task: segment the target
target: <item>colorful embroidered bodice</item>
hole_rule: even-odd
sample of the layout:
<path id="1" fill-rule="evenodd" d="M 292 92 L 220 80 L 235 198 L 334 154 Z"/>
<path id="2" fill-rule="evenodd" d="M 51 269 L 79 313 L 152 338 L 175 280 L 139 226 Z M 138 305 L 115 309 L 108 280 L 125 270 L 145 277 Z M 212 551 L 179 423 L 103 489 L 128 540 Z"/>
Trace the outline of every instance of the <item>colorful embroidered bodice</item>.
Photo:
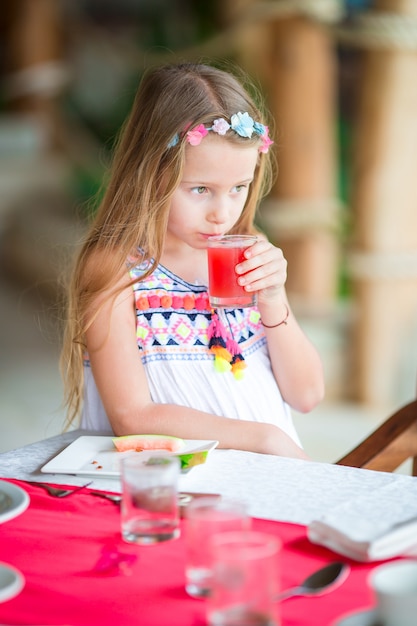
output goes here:
<path id="1" fill-rule="evenodd" d="M 213 312 L 210 306 L 206 287 L 189 284 L 178 277 L 162 266 L 158 267 L 144 282 L 139 282 L 134 285 L 137 321 L 137 336 L 138 346 L 142 351 L 143 363 L 154 360 L 207 360 L 214 361 L 214 355 L 210 348 L 210 339 L 213 333 Z M 233 309 L 218 313 L 226 333 L 225 342 L 232 340 L 237 343 L 240 351 L 248 355 L 258 346 L 265 343 L 259 313 L 255 307 L 247 309 Z M 139 266 L 130 270 L 131 278 L 139 278 L 145 269 Z"/>

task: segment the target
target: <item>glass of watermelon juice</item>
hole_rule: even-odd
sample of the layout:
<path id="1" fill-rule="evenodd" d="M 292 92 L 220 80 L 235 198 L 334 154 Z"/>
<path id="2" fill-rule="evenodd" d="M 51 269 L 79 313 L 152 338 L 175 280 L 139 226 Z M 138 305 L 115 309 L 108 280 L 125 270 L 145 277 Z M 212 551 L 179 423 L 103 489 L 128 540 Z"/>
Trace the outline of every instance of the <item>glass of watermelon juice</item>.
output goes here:
<path id="1" fill-rule="evenodd" d="M 123 539 L 129 543 L 144 544 L 150 544 L 160 542 L 178 537 L 180 533 L 179 526 L 178 483 L 180 471 L 180 461 L 176 456 L 160 455 L 145 461 L 138 454 L 134 453 L 121 461 L 122 496 L 121 509 L 121 529 Z"/>
<path id="2" fill-rule="evenodd" d="M 219 237 L 215 236 L 208 239 L 208 251 L 209 294 L 210 304 L 213 308 L 223 307 L 226 308 L 239 308 L 253 306 L 256 304 L 256 294 L 252 294 L 245 291 L 243 287 L 239 285 L 237 281 L 238 277 L 235 270 L 236 265 L 244 260 L 244 249 L 254 244 L 257 238 L 251 235 L 225 235 Z"/>

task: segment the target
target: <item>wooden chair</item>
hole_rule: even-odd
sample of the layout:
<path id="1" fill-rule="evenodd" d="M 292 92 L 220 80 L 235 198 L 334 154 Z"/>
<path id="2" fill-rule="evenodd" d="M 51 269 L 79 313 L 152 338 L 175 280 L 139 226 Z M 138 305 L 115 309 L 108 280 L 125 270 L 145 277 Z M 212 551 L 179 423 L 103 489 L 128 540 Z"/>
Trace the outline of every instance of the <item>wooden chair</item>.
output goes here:
<path id="1" fill-rule="evenodd" d="M 413 459 L 412 470 L 412 475 L 417 477 L 417 399 L 402 407 L 384 422 L 351 451 L 336 462 L 336 464 L 381 471 L 391 472 L 398 468 L 403 462 L 411 458 Z"/>

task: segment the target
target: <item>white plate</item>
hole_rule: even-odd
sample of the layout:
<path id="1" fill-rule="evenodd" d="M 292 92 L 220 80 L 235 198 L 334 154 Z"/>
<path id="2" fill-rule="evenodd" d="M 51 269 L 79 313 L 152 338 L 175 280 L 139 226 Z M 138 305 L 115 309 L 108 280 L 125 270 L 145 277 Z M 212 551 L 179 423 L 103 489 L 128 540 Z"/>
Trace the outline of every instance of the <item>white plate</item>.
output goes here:
<path id="1" fill-rule="evenodd" d="M 1 480 L 0 481 L 0 523 L 5 522 L 19 515 L 28 507 L 30 501 L 29 494 L 21 488 L 11 483 Z"/>
<path id="2" fill-rule="evenodd" d="M 71 474 L 91 476 L 120 477 L 120 461 L 128 455 L 140 455 L 144 462 L 150 458 L 167 452 L 153 450 L 138 452 L 133 451 L 123 452 L 117 452 L 111 437 L 99 436 L 81 436 L 73 442 L 54 458 L 41 468 L 41 472 L 56 474 Z M 218 441 L 194 440 L 185 440 L 185 446 L 175 453 L 167 453 L 177 456 L 187 455 L 212 450 L 218 445 Z"/>
<path id="3" fill-rule="evenodd" d="M 364 610 L 350 614 L 341 618 L 341 619 L 334 624 L 334 626 L 383 626 L 377 621 L 376 612 L 372 609 L 370 610 Z"/>
<path id="4" fill-rule="evenodd" d="M 4 602 L 11 599 L 21 592 L 25 584 L 25 580 L 21 572 L 15 568 L 4 563 L 0 563 L 0 602 Z"/>

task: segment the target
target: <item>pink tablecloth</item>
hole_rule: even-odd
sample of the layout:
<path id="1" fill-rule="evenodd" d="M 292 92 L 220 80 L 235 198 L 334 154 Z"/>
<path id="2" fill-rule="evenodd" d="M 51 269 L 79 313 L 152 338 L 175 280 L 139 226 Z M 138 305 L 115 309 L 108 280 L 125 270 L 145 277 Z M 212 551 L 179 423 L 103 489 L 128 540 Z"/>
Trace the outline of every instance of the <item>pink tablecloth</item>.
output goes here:
<path id="1" fill-rule="evenodd" d="M 64 499 L 51 498 L 42 488 L 19 481 L 11 481 L 25 489 L 31 497 L 30 506 L 23 514 L 0 525 L 1 548 L 0 561 L 14 565 L 24 574 L 27 583 L 19 596 L 0 604 L 0 623 L 85 626 L 204 626 L 205 602 L 188 597 L 184 589 L 184 538 L 151 546 L 134 546 L 121 541 L 118 505 L 81 492 Z M 276 607 L 284 626 L 331 626 L 345 613 L 373 606 L 373 597 L 365 581 L 372 565 L 351 563 L 352 569 L 346 581 L 332 593 L 314 598 L 293 598 Z M 281 574 L 282 588 L 293 586 L 316 568 L 338 558 L 329 551 L 309 543 L 303 526 L 254 519 L 255 528 L 277 535 L 282 539 Z"/>

